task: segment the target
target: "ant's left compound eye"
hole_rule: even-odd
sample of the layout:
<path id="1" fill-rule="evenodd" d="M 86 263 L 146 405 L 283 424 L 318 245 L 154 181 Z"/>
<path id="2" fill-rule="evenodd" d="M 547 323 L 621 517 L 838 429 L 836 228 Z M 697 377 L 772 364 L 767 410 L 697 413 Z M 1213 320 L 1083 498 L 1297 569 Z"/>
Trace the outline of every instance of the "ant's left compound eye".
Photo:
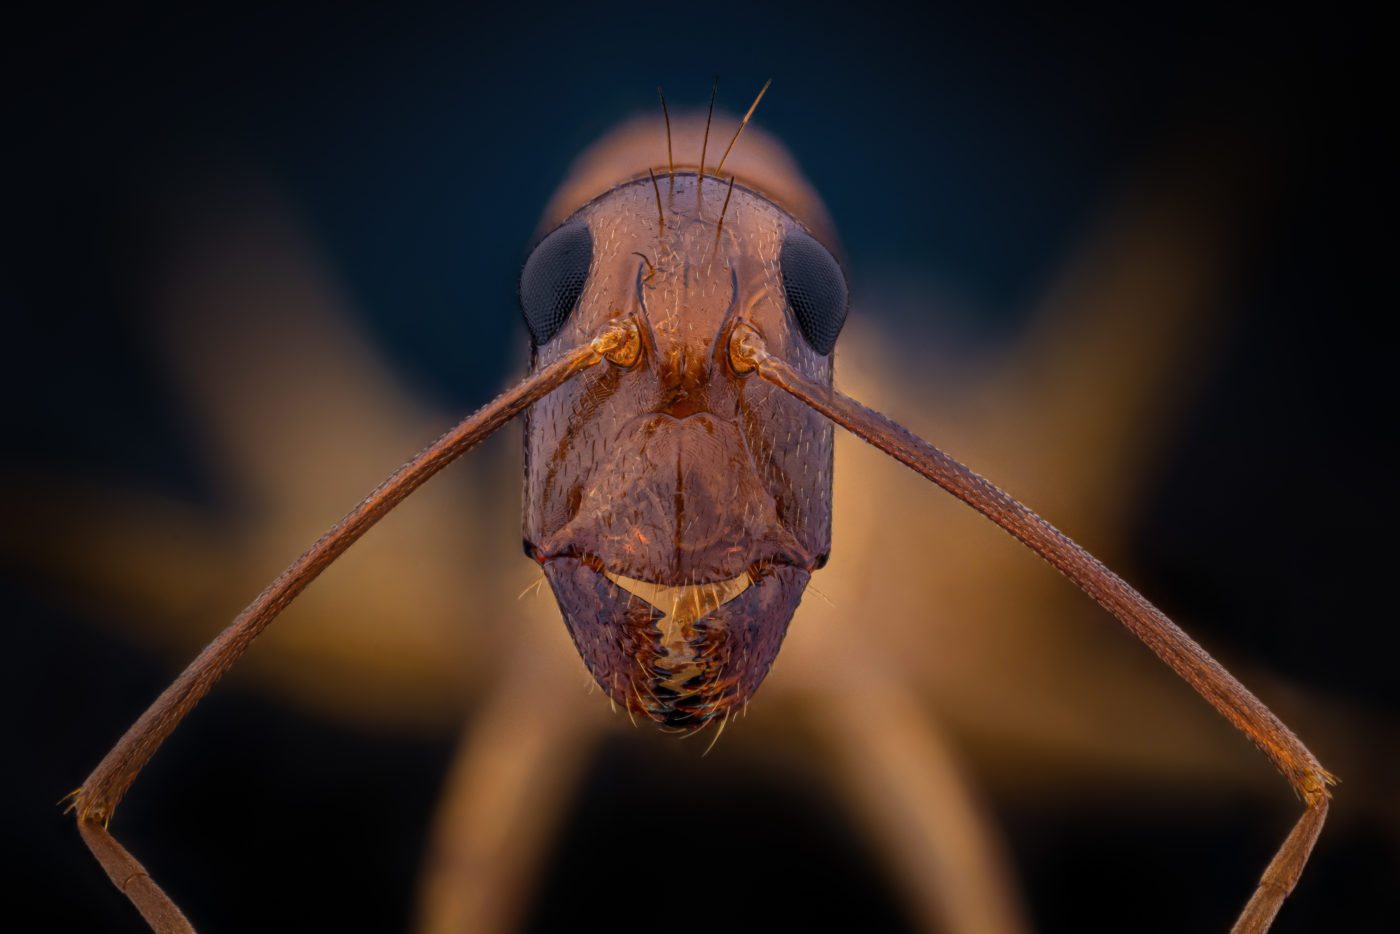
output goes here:
<path id="1" fill-rule="evenodd" d="M 838 263 L 828 250 L 803 229 L 793 228 L 786 237 L 780 254 L 780 267 L 788 303 L 806 340 L 820 355 L 830 354 L 847 314 L 849 297 L 845 277 Z"/>
<path id="2" fill-rule="evenodd" d="M 587 280 L 592 258 L 592 237 L 586 224 L 580 221 L 565 225 L 550 233 L 535 249 L 526 261 L 521 278 L 519 292 L 524 317 L 535 346 L 544 345 L 556 335 L 579 302 Z"/>

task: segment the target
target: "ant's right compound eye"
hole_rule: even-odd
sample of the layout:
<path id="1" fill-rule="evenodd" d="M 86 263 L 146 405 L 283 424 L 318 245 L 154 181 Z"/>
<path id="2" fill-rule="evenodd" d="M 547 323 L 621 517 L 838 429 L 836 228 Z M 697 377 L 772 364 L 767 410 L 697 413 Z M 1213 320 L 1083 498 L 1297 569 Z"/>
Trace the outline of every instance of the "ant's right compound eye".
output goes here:
<path id="1" fill-rule="evenodd" d="M 577 305 L 585 287 L 592 259 L 592 238 L 586 223 L 579 221 L 555 229 L 537 246 L 526 261 L 521 278 L 519 292 L 524 318 L 535 346 L 543 345 L 554 337 Z"/>
<path id="2" fill-rule="evenodd" d="M 804 230 L 795 227 L 788 234 L 781 249 L 780 264 L 787 301 L 802 333 L 811 347 L 823 356 L 830 353 L 842 328 L 847 314 L 849 299 L 846 279 L 837 261 L 826 248 Z"/>

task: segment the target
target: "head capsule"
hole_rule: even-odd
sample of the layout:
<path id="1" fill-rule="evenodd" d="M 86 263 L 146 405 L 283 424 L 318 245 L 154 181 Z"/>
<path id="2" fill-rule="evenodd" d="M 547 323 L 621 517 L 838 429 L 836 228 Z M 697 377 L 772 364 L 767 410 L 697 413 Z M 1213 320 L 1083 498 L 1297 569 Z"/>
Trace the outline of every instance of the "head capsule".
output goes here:
<path id="1" fill-rule="evenodd" d="M 831 347 L 846 311 L 845 281 L 830 249 L 830 226 L 815 196 L 777 143 L 753 131 L 731 177 L 701 176 L 698 165 L 668 168 L 659 124 L 627 124 L 587 152 L 546 212 L 547 232 L 526 264 L 521 289 L 535 369 L 547 365 L 615 320 L 630 316 L 639 323 L 643 346 L 631 365 L 593 369 L 539 402 L 527 413 L 524 524 L 525 551 L 542 564 L 574 642 L 597 681 L 618 704 L 672 727 L 697 727 L 746 702 L 767 674 L 812 571 L 824 564 L 830 547 L 832 428 L 826 420 L 775 387 L 737 372 L 729 365 L 728 336 L 740 322 L 761 332 L 770 351 L 812 378 L 831 383 Z M 672 119 L 674 150 L 699 152 L 703 119 Z"/>

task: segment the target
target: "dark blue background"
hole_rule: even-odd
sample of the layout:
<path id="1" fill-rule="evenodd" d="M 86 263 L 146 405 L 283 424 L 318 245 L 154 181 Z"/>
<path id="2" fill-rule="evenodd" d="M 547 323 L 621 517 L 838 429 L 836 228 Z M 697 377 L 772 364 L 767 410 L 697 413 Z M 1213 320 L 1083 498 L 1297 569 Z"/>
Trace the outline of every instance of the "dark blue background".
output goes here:
<path id="1" fill-rule="evenodd" d="M 1390 574 L 1388 462 L 1380 453 L 1395 413 L 1377 317 L 1393 317 L 1394 233 L 1384 227 L 1393 163 L 1379 151 L 1374 123 L 1388 120 L 1365 22 L 1346 13 L 1250 12 L 1209 4 L 1055 9 L 1026 4 L 916 12 L 873 5 L 787 4 L 748 7 L 542 6 L 475 12 L 449 8 L 390 14 L 355 5 L 332 12 L 142 6 L 13 24 L 4 58 L 4 456 L 34 468 L 84 469 L 197 499 L 211 495 L 149 346 L 130 271 L 144 263 L 153 223 L 187 180 L 260 175 L 288 196 L 310 224 L 375 339 L 416 388 L 447 410 L 471 410 L 516 374 L 525 337 L 514 302 L 516 275 L 540 208 L 577 150 L 621 118 L 652 107 L 658 82 L 676 104 L 702 105 L 717 74 L 722 105 L 740 112 L 767 77 L 775 80 L 759 119 L 791 147 L 824 197 L 846 242 L 858 309 L 891 330 L 928 334 L 944 326 L 989 342 L 1011 334 L 1117 184 L 1165 143 L 1197 127 L 1228 126 L 1281 184 L 1236 279 L 1239 323 L 1138 537 L 1148 592 L 1169 592 L 1219 629 L 1195 633 L 1210 645 L 1238 647 L 1297 683 L 1394 717 L 1393 606 L 1378 596 Z M 75 785 L 112 735 L 108 725 L 85 747 L 33 762 L 56 697 L 154 696 L 161 666 L 89 633 L 6 573 L 13 642 L 7 655 L 7 784 L 7 887 L 26 880 L 11 905 L 41 912 L 49 930 L 108 929 L 117 902 L 56 812 L 20 817 Z M 364 903 L 335 898 L 347 879 L 316 888 L 314 859 L 269 865 L 269 889 L 306 883 L 326 929 L 378 930 L 404 922 L 420 835 L 448 749 L 341 736 L 320 724 L 297 724 L 315 732 L 316 758 L 290 762 L 280 797 L 295 801 L 326 770 L 353 770 L 359 756 L 400 757 L 404 788 L 374 788 L 385 815 L 366 824 L 367 848 L 401 856 L 366 870 Z M 1123 863 L 1118 836 L 1062 814 L 1006 817 L 1036 921 L 1047 929 L 1115 929 L 1115 898 L 1092 881 Z M 1395 878 L 1394 818 L 1380 827 L 1337 819 L 1278 931 L 1377 929 L 1381 880 Z M 1198 836 L 1141 817 L 1143 846 L 1180 850 L 1182 886 L 1209 886 L 1216 865 L 1263 865 L 1256 842 Z M 569 905 L 571 876 L 613 861 L 584 824 L 556 867 L 551 900 Z M 764 788 L 734 790 L 775 814 L 775 837 L 805 833 L 822 808 Z M 831 897 L 874 924 L 900 924 L 872 876 Z M 600 800 L 643 792 L 622 755 L 605 757 L 591 792 Z M 249 906 L 201 906 L 227 930 L 276 927 Z M 1236 501 L 1240 520 L 1231 527 L 1193 525 L 1194 503 Z M 936 309 L 877 300 L 900 290 L 937 289 Z M 653 904 L 625 885 L 617 915 L 647 919 Z M 1197 562 L 1219 567 L 1219 579 L 1180 581 L 1176 568 Z M 1315 486 L 1316 497 L 1280 516 L 1273 505 Z M 696 874 L 696 899 L 732 884 Z M 215 711 L 206 716 L 262 716 L 295 723 L 288 713 Z M 801 923 L 802 898 L 786 898 L 784 920 Z M 772 887 L 803 884 L 773 865 Z"/>

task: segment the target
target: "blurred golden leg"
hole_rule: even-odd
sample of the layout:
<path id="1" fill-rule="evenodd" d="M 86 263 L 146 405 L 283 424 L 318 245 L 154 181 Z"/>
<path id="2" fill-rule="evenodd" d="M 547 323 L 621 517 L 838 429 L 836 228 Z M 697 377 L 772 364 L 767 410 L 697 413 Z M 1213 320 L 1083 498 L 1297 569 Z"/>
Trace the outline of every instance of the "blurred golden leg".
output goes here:
<path id="1" fill-rule="evenodd" d="M 566 640 L 560 639 L 563 653 L 544 652 L 522 639 L 505 667 L 503 678 L 462 739 L 439 805 L 420 886 L 417 930 L 422 934 L 503 934 L 517 929 L 524 920 L 542 858 L 561 821 L 603 727 L 602 708 L 585 701 L 577 674 L 579 667 Z"/>
<path id="2" fill-rule="evenodd" d="M 999 833 L 977 800 L 939 726 L 901 679 L 846 643 L 829 645 L 841 656 L 821 669 L 832 677 L 810 685 L 815 729 L 826 739 L 839 776 L 856 809 L 873 828 L 916 917 L 925 929 L 970 934 L 1021 934 L 1028 931 L 1016 887 L 999 843 Z"/>

